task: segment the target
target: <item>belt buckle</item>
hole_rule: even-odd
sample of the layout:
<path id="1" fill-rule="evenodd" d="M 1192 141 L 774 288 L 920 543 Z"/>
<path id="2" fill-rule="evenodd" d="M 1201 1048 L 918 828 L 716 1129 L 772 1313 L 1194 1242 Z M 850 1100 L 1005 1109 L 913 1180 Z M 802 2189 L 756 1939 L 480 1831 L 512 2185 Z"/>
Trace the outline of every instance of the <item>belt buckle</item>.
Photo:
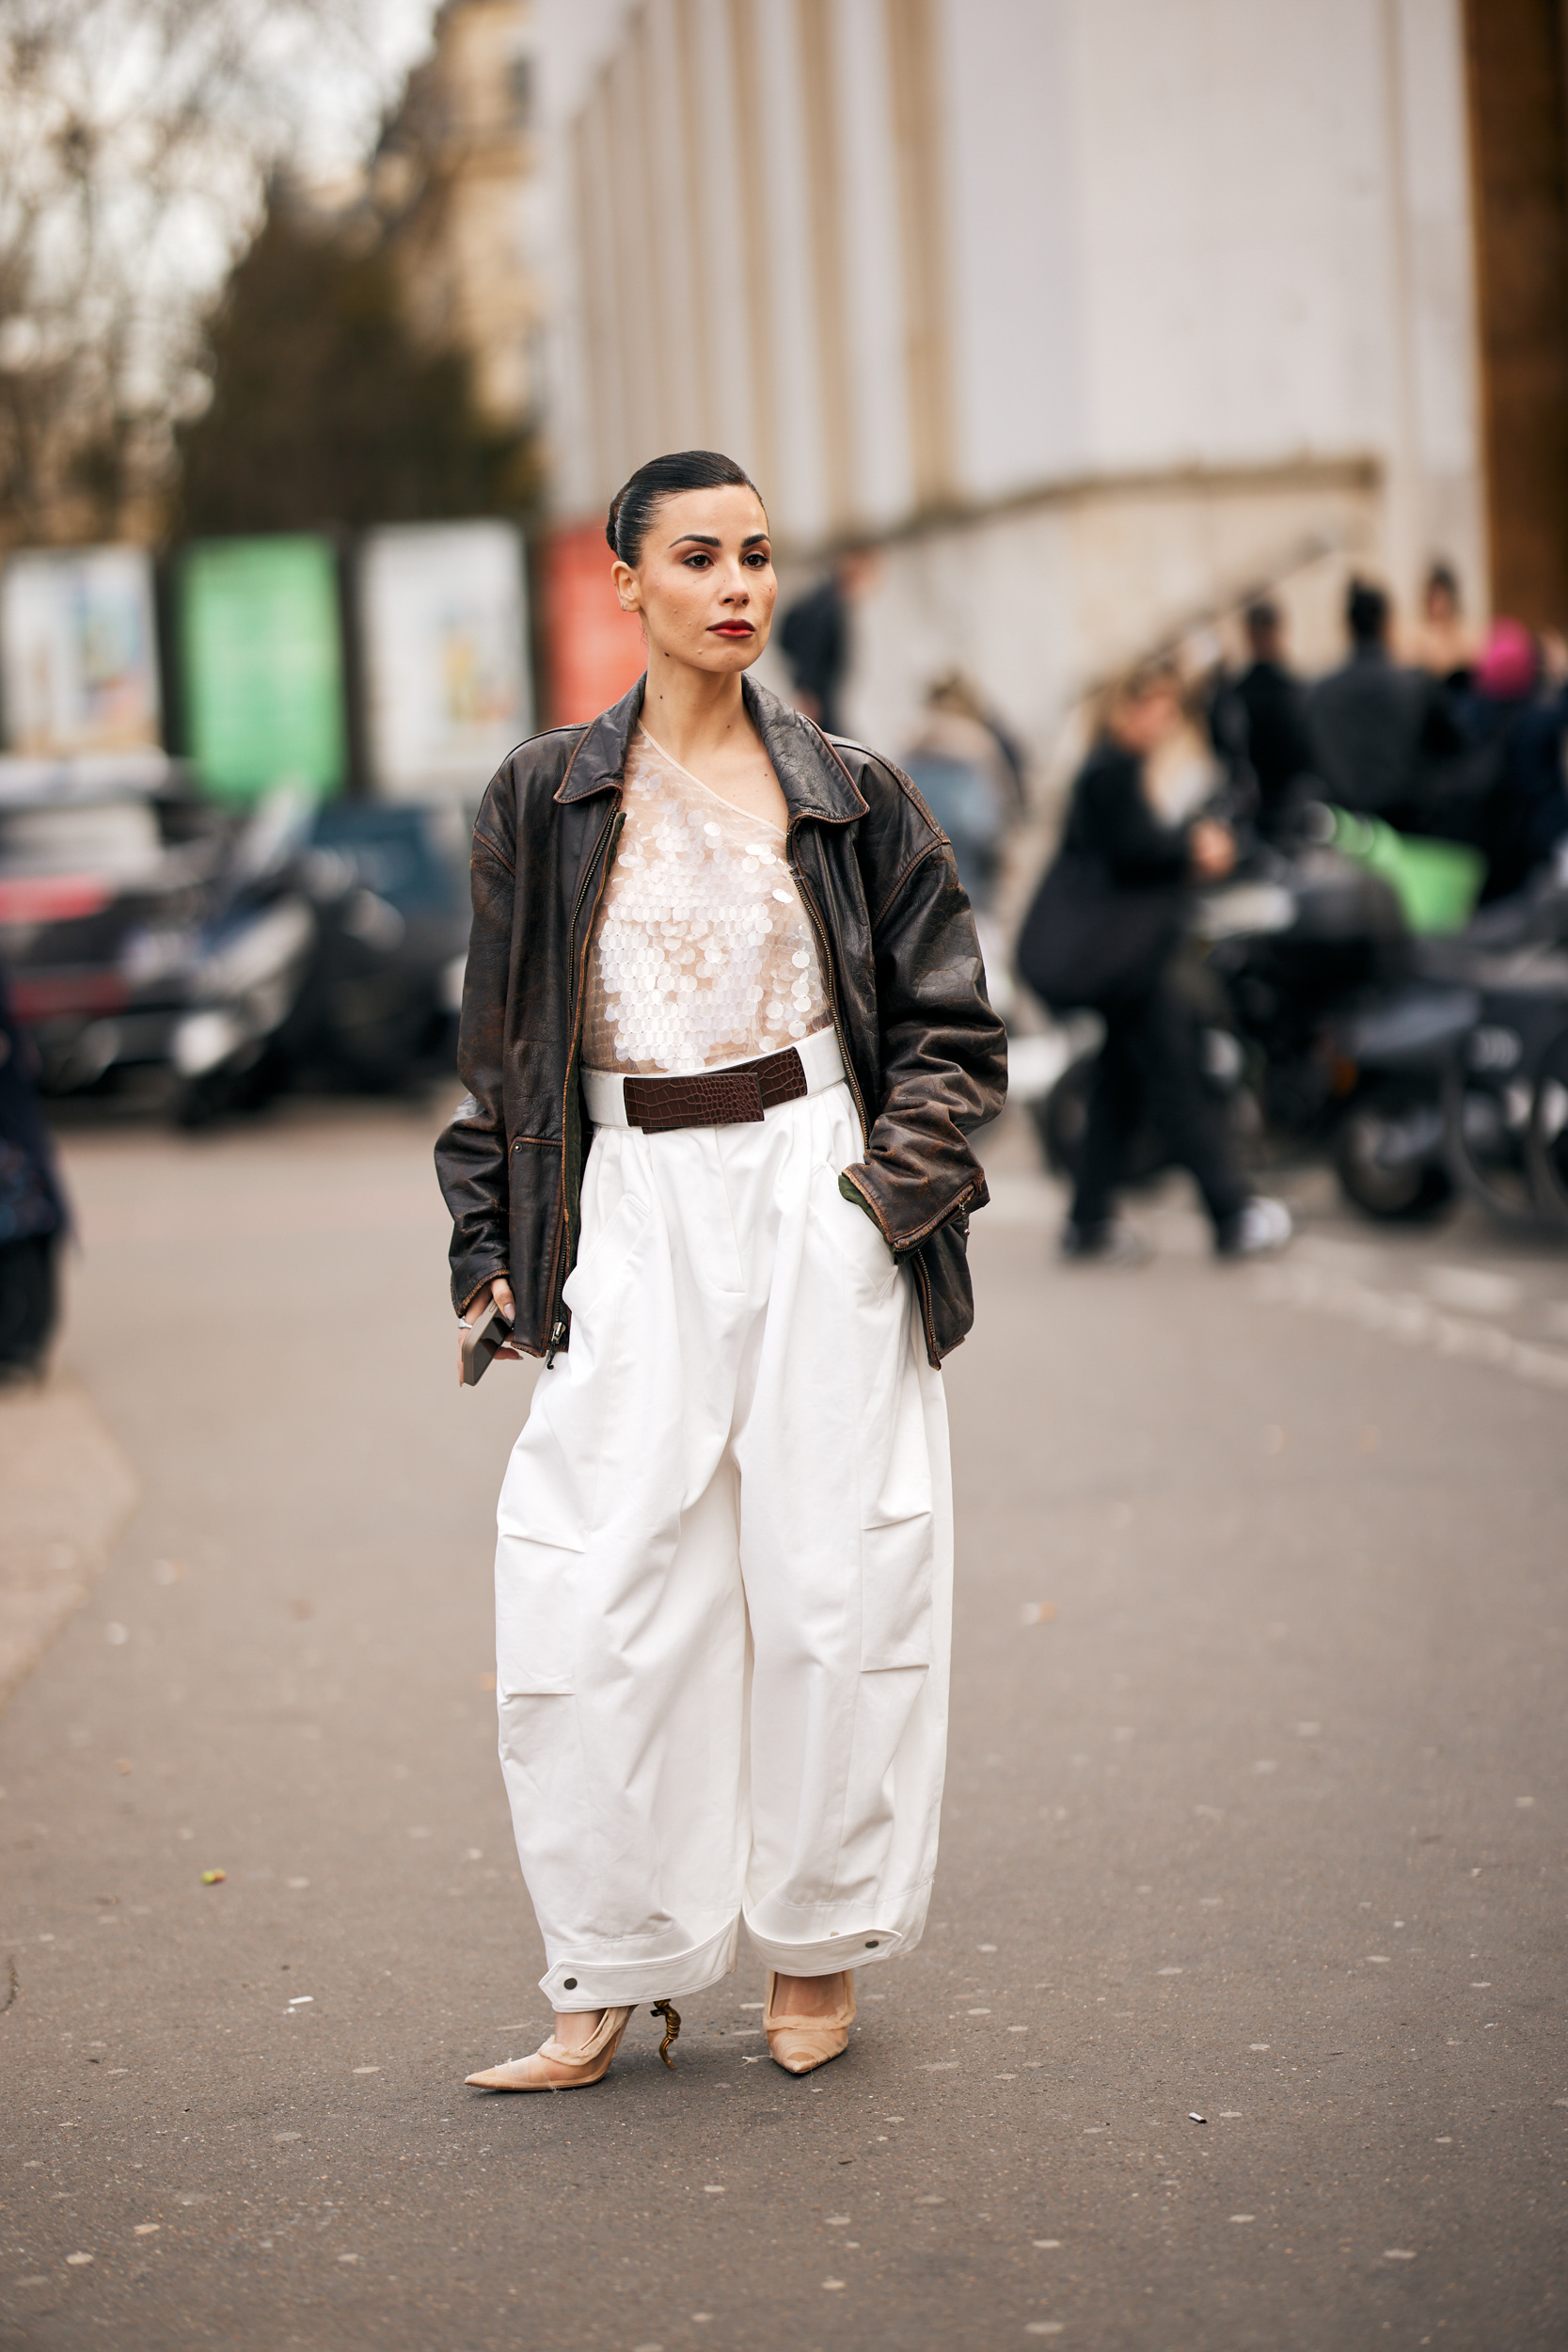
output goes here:
<path id="1" fill-rule="evenodd" d="M 761 1121 L 764 1112 L 761 1086 L 754 1068 L 697 1073 L 676 1078 L 656 1079 L 629 1077 L 624 1081 L 624 1102 L 628 1123 L 647 1133 L 668 1132 L 689 1127 Z"/>
<path id="2" fill-rule="evenodd" d="M 712 1087 L 716 1102 L 714 1124 L 759 1122 L 764 1117 L 760 1080 L 754 1066 L 713 1073 L 706 1083 Z"/>

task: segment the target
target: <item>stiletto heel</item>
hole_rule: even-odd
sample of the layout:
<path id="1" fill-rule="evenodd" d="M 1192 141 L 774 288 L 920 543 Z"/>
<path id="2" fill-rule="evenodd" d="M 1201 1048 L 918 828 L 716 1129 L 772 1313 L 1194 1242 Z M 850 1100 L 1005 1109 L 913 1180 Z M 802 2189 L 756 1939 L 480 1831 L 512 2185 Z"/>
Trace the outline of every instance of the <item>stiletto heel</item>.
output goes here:
<path id="1" fill-rule="evenodd" d="M 673 2043 L 678 2040 L 681 2029 L 680 2015 L 672 2002 L 667 1999 L 654 2004 L 650 2013 L 656 2017 L 662 2017 L 665 2024 L 665 2031 L 659 2046 L 658 2054 L 667 2068 L 673 2072 L 673 2061 L 669 2053 Z"/>
<path id="2" fill-rule="evenodd" d="M 776 1972 L 768 1971 L 764 2022 L 770 2056 L 785 2071 L 801 2075 L 842 2055 L 847 2045 L 848 2028 L 855 2019 L 856 2008 L 852 1971 L 844 1971 L 844 1995 L 837 2010 L 831 2014 L 813 2016 L 776 2014 L 774 2009 L 777 1982 Z"/>

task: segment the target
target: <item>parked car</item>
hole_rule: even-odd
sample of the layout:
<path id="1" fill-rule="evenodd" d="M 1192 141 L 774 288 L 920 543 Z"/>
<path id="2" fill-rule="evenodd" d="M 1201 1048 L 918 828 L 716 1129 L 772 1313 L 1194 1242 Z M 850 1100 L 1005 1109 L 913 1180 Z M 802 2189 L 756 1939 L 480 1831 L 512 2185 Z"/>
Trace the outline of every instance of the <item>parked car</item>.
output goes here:
<path id="1" fill-rule="evenodd" d="M 259 1105 L 291 1086 L 391 1089 L 451 1065 L 468 926 L 466 831 L 455 809 L 341 800 L 319 805 L 286 787 L 242 814 L 199 797 L 182 770 L 160 754 L 64 763 L 0 759 L 0 951 L 12 974 L 17 1014 L 38 1043 L 45 1090 L 56 1095 L 114 1089 L 132 1073 L 155 1075 L 183 1123 Z"/>
<path id="2" fill-rule="evenodd" d="M 43 1090 L 57 1095 L 107 1087 L 137 1068 L 167 1064 L 174 1028 L 185 1008 L 193 942 L 224 856 L 230 825 L 220 809 L 198 797 L 178 766 L 157 752 L 61 762 L 0 758 L 0 952 L 9 968 L 16 1013 L 38 1045 Z"/>

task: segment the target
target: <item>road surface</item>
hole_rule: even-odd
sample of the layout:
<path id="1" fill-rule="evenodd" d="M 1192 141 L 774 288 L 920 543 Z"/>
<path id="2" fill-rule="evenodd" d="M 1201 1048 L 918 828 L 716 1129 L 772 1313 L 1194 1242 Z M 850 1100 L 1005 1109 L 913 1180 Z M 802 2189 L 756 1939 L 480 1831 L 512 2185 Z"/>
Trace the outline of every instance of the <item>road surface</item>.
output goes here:
<path id="1" fill-rule="evenodd" d="M 532 1374 L 504 1367 L 459 1393 L 426 1111 L 302 1104 L 209 1138 L 81 1126 L 66 1146 L 85 1238 L 61 1359 L 138 1481 L 136 1508 L 88 1599 L 0 1718 L 6 2083 L 0 2346 L 328 2352 L 1021 2347 L 1045 2337 L 1090 2352 L 1358 2352 L 1359 2346 L 1560 2347 L 1568 2342 L 1568 2042 L 1563 2013 L 1568 1258 L 1513 1247 L 1471 1217 L 1419 1234 L 1351 1224 L 1308 1177 L 1303 1239 L 1275 1269 L 1215 1267 L 1178 1191 L 1148 1213 L 1161 1255 L 1144 1271 L 1057 1267 L 1048 1253 L 1058 1205 L 1014 1126 L 996 1135 L 997 1203 L 974 1229 L 979 1327 L 948 1368 L 960 1534 L 952 1753 L 938 1898 L 920 1950 L 863 1979 L 861 2024 L 845 2060 L 797 2082 L 766 2059 L 756 1964 L 689 2003 L 673 2074 L 642 2017 L 604 2086 L 575 2097 L 494 2099 L 463 2088 L 467 2072 L 533 2045 L 547 2023 L 494 1752 L 489 1585 L 494 1497 Z"/>

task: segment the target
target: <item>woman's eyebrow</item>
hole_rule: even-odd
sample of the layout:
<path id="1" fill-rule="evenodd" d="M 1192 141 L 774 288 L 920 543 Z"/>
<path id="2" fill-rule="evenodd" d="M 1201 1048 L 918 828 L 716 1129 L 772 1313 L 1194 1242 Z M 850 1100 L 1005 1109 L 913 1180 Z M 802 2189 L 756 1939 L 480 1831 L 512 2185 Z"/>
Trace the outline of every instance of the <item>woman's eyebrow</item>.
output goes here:
<path id="1" fill-rule="evenodd" d="M 717 548 L 721 547 L 721 540 L 718 534 L 690 532 L 678 535 L 676 540 L 669 543 L 672 548 L 684 544 L 694 544 Z M 747 535 L 742 542 L 743 548 L 766 542 L 770 535 L 767 531 L 759 531 Z"/>

